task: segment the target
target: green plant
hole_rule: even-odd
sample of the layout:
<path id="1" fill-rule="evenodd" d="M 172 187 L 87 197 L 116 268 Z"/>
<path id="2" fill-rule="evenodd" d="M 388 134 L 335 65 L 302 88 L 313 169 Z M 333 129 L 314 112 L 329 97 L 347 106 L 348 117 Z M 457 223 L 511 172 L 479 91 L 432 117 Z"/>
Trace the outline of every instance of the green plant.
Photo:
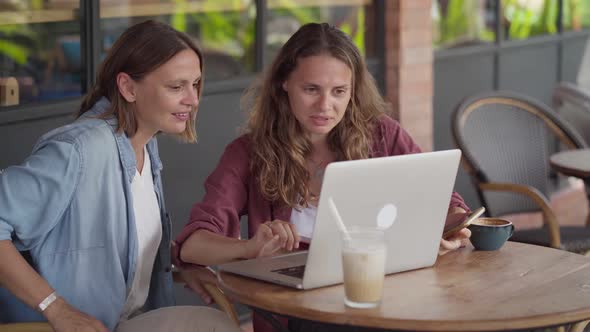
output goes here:
<path id="1" fill-rule="evenodd" d="M 544 0 L 543 5 L 540 12 L 536 11 L 528 0 L 502 0 L 504 18 L 509 23 L 508 34 L 508 39 L 525 39 L 535 35 L 546 34 L 556 34 L 557 32 L 558 0 Z"/>
<path id="2" fill-rule="evenodd" d="M 434 2 L 433 22 L 439 30 L 434 32 L 435 38 L 435 46 L 448 47 L 452 45 L 479 40 L 486 41 L 493 41 L 495 37 L 494 31 L 485 27 L 481 13 L 482 7 L 482 2 L 478 0 L 449 0 L 444 15 L 440 13 L 441 9 L 437 1 Z"/>
<path id="3" fill-rule="evenodd" d="M 218 51 L 230 55 L 243 64 L 252 69 L 254 64 L 253 53 L 255 38 L 255 24 L 256 10 L 253 0 L 248 1 L 240 0 L 215 0 L 203 1 L 200 12 L 188 14 L 182 9 L 187 6 L 188 0 L 172 0 L 178 11 L 170 16 L 170 24 L 176 29 L 198 37 L 201 44 L 206 50 Z M 322 21 L 322 12 L 320 6 L 310 6 L 304 7 L 292 0 L 269 1 L 270 9 L 270 15 L 274 20 L 283 17 L 288 17 L 293 19 L 301 25 L 310 22 L 317 22 Z M 342 21 L 339 28 L 350 35 L 363 54 L 365 53 L 365 11 L 361 7 L 351 11 L 350 17 Z M 280 36 L 280 38 L 268 38 L 270 42 L 280 46 L 290 35 Z M 273 31 L 269 31 L 268 37 L 272 37 Z"/>
<path id="4" fill-rule="evenodd" d="M 590 2 L 586 0 L 563 0 L 563 14 L 562 18 L 564 29 L 580 30 L 584 27 L 590 27 Z"/>
<path id="5" fill-rule="evenodd" d="M 531 30 L 532 35 L 537 35 L 546 33 L 551 34 L 557 33 L 557 29 L 558 7 L 559 5 L 558 0 L 545 0 L 541 14 L 538 21 L 534 24 Z"/>

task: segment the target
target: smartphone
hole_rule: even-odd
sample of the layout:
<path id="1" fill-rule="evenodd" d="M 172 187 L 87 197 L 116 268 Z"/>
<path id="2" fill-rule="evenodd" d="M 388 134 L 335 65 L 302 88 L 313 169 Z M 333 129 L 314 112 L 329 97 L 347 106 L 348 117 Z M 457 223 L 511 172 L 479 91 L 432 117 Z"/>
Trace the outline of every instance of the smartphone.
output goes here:
<path id="1" fill-rule="evenodd" d="M 485 207 L 481 207 L 469 213 L 466 213 L 462 215 L 454 215 L 455 220 L 447 220 L 445 224 L 443 235 L 443 240 L 450 237 L 464 228 L 468 227 L 471 223 L 485 212 Z"/>

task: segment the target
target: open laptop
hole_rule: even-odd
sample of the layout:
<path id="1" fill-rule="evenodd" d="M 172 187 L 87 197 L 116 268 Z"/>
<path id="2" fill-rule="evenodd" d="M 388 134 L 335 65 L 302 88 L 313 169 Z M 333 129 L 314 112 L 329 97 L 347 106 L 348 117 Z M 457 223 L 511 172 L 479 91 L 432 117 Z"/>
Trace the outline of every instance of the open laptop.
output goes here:
<path id="1" fill-rule="evenodd" d="M 308 251 L 301 251 L 278 256 L 238 261 L 219 265 L 220 270 L 300 289 L 311 289 L 343 282 L 341 259 L 341 235 L 335 218 L 329 207 L 328 198 L 332 198 L 346 227 L 361 226 L 376 226 L 378 218 L 382 224 L 385 215 L 385 239 L 387 247 L 386 274 L 432 266 L 435 262 L 461 154 L 460 150 L 443 151 L 330 163 L 326 168 L 311 243 Z"/>

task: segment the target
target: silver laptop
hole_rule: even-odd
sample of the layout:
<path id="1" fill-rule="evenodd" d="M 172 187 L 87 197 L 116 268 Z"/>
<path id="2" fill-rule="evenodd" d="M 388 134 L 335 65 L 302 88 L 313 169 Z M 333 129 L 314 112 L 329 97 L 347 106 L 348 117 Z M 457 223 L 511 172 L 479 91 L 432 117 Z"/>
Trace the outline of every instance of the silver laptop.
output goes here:
<path id="1" fill-rule="evenodd" d="M 379 225 L 385 228 L 385 238 L 387 249 L 386 274 L 432 266 L 435 262 L 461 154 L 460 150 L 443 151 L 330 163 L 326 169 L 322 185 L 320 200 L 309 250 L 279 256 L 238 261 L 219 265 L 220 270 L 300 289 L 311 289 L 343 282 L 341 259 L 341 235 L 336 220 L 329 207 L 328 198 L 332 198 L 346 227 Z"/>

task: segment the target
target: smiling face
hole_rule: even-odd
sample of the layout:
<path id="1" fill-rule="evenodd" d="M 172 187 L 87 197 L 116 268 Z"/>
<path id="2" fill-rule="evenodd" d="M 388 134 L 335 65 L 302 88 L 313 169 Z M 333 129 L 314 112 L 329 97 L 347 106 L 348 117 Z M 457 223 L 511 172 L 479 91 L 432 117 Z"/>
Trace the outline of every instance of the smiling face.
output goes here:
<path id="1" fill-rule="evenodd" d="M 352 80 L 352 71 L 345 63 L 330 55 L 322 54 L 298 59 L 296 66 L 282 86 L 287 93 L 292 114 L 295 116 L 302 128 L 312 141 L 326 138 L 329 132 L 342 120 L 351 98 Z"/>
<path id="2" fill-rule="evenodd" d="M 196 109 L 199 102 L 198 88 L 201 83 L 200 59 L 192 49 L 187 49 L 178 53 L 168 61 L 138 81 L 133 81 L 134 99 L 136 106 L 135 110 L 138 126 L 137 133 L 148 137 L 160 132 L 171 134 L 181 134 L 185 129 L 190 116 L 194 116 L 191 112 Z"/>

